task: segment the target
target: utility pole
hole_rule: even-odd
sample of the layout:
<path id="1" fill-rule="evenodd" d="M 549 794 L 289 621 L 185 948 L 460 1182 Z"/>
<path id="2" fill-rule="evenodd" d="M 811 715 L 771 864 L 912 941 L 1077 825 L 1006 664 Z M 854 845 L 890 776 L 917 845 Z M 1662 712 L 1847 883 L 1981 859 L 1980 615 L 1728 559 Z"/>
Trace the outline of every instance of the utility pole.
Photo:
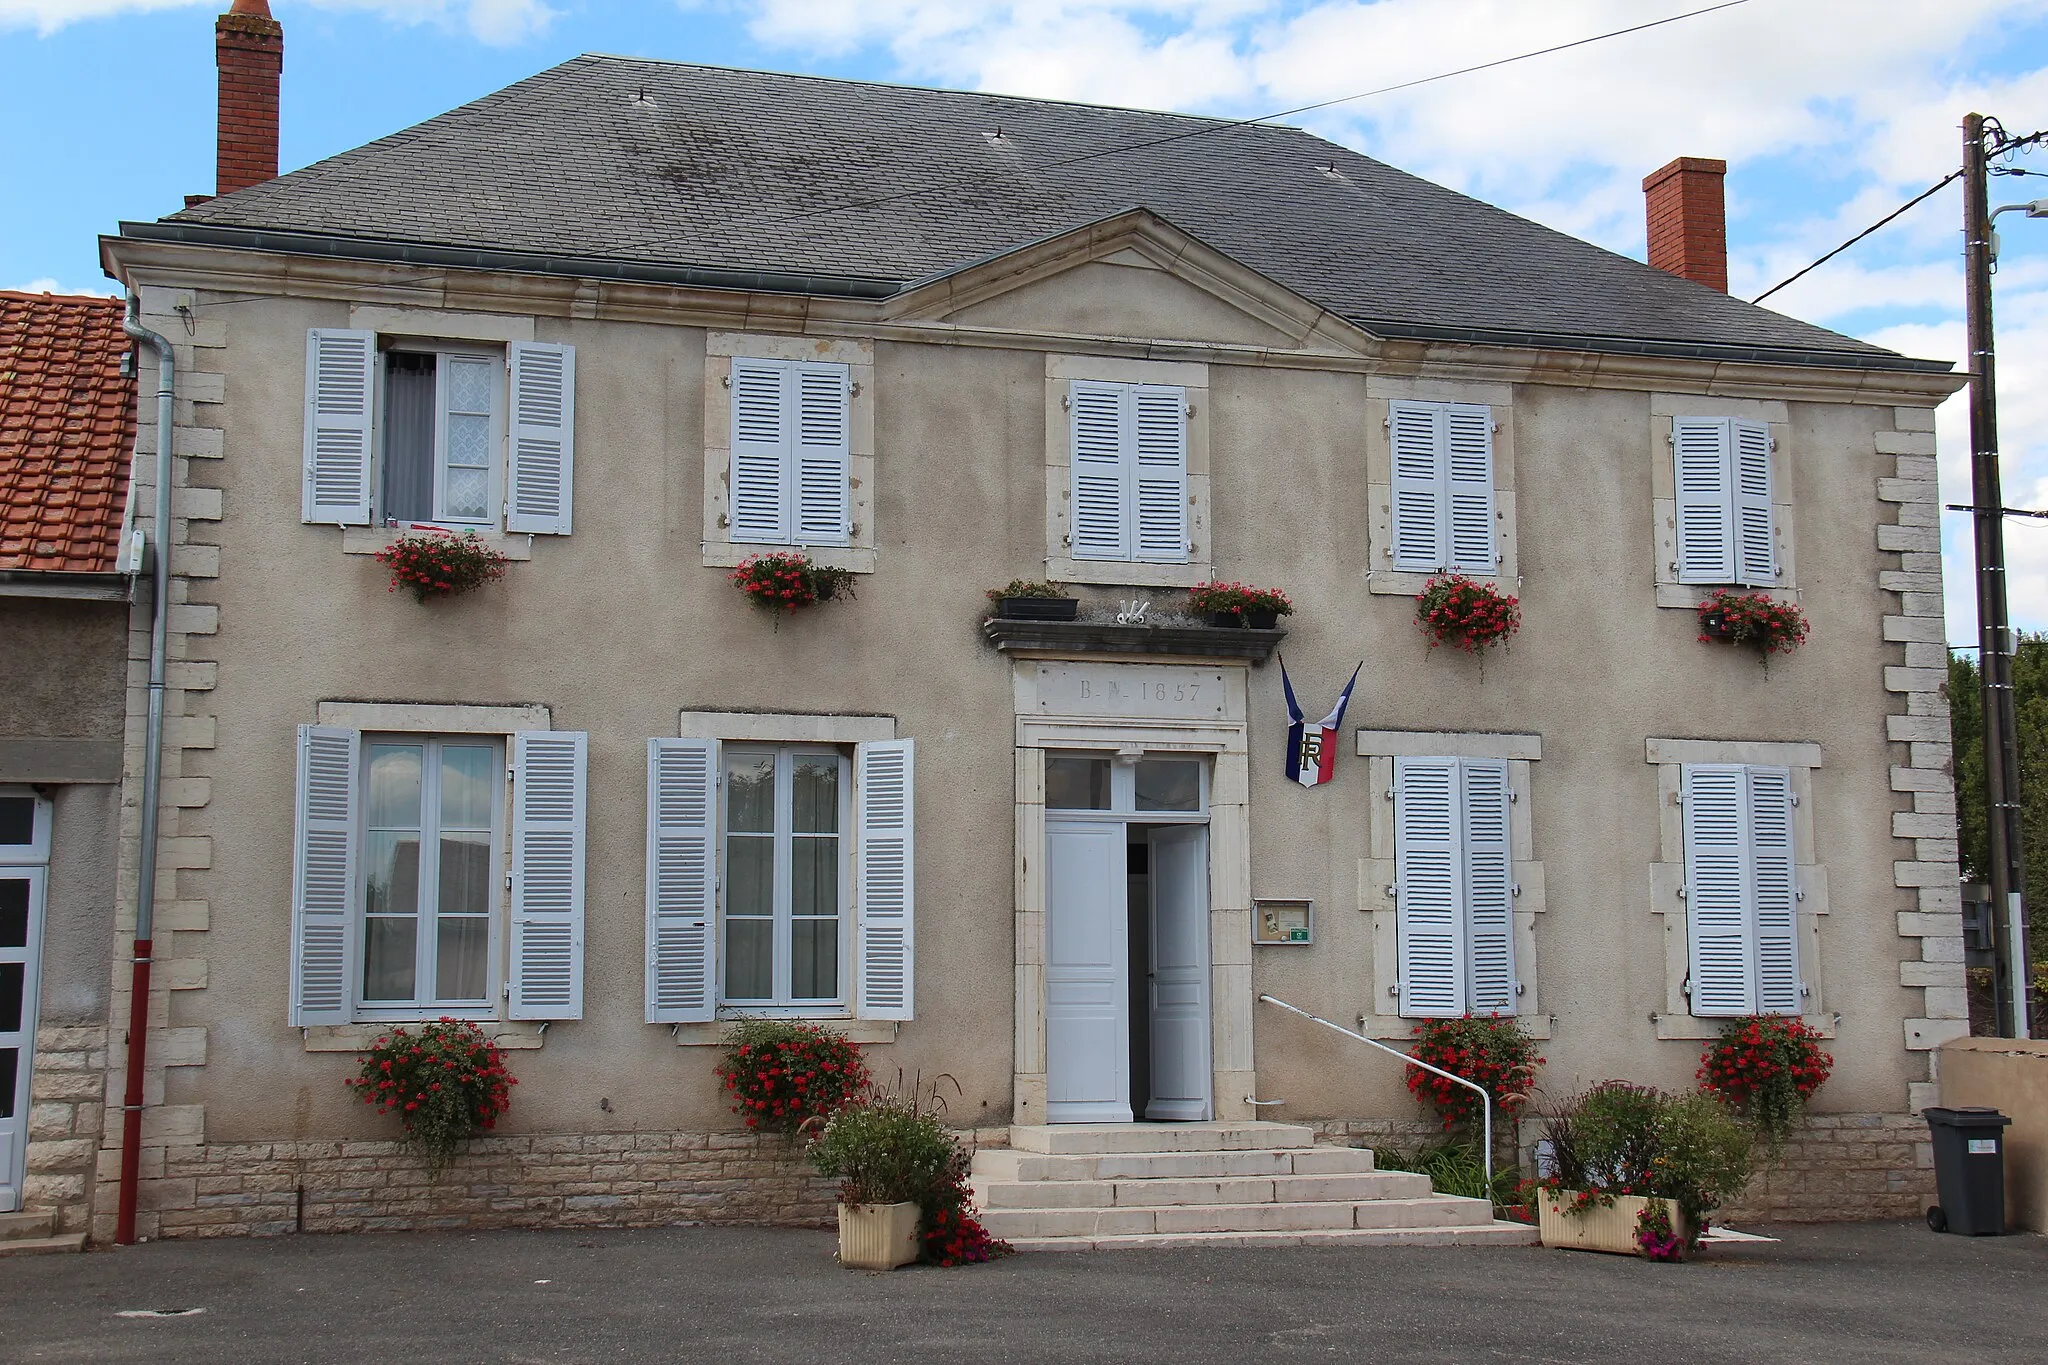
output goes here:
<path id="1" fill-rule="evenodd" d="M 1994 970 L 1999 1030 L 2004 1037 L 2028 1037 L 2027 1002 L 2028 969 L 2020 783 L 2003 527 L 2004 513 L 1997 440 L 1991 282 L 1992 249 L 1987 180 L 1987 158 L 2005 145 L 2002 130 L 1994 134 L 2000 145 L 1987 150 L 1986 119 L 1972 112 L 1964 121 L 1964 222 L 1974 520 L 1990 883 L 1996 945 Z"/>

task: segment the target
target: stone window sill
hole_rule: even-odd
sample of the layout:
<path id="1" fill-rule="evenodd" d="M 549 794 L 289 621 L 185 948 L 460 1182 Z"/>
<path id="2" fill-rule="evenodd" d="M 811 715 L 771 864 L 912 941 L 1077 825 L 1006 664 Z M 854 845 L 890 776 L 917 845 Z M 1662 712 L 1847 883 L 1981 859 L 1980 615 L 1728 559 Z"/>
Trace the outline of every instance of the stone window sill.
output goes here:
<path id="1" fill-rule="evenodd" d="M 863 1020 L 827 1017 L 804 1020 L 830 1028 L 854 1044 L 886 1044 L 896 1042 L 899 1026 L 895 1020 Z M 677 1045 L 685 1047 L 723 1046 L 734 1020 L 721 1020 L 709 1023 L 686 1023 L 671 1026 Z"/>
<path id="2" fill-rule="evenodd" d="M 733 568 L 747 558 L 758 554 L 784 552 L 802 552 L 816 565 L 861 574 L 873 574 L 877 571 L 878 551 L 872 547 L 854 546 L 812 546 L 736 543 L 720 541 L 705 541 L 702 547 L 703 564 L 707 567 Z"/>
<path id="3" fill-rule="evenodd" d="M 1773 588 L 1750 588 L 1735 584 L 1680 584 L 1664 582 L 1656 584 L 1655 599 L 1657 607 L 1693 611 L 1714 592 L 1723 590 L 1739 593 L 1761 593 L 1776 601 L 1798 603 L 1799 593 L 1796 587 L 1784 585 Z"/>
<path id="4" fill-rule="evenodd" d="M 1658 1040 L 1696 1041 L 1703 1042 L 1718 1039 L 1722 1028 L 1730 1021 L 1727 1017 L 1703 1017 L 1665 1013 L 1651 1015 Z M 1826 1040 L 1834 1040 L 1840 1016 L 1834 1012 L 1802 1015 L 1800 1020 Z"/>
<path id="5" fill-rule="evenodd" d="M 982 627 L 985 638 L 1000 652 L 1068 657 L 1080 654 L 1161 655 L 1195 659 L 1244 659 L 1255 665 L 1265 663 L 1288 633 L 1283 629 L 1263 630 L 1213 627 L 1204 625 L 1127 625 L 1088 621 L 1058 622 L 989 618 Z"/>
<path id="6" fill-rule="evenodd" d="M 347 1025 L 309 1026 L 302 1029 L 304 1051 L 314 1053 L 367 1051 L 379 1037 L 387 1036 L 393 1028 L 415 1028 L 431 1019 L 352 1023 Z M 543 1046 L 546 1023 L 534 1021 L 475 1020 L 480 1029 L 503 1050 L 538 1050 Z"/>
<path id="7" fill-rule="evenodd" d="M 342 549 L 345 554 L 374 555 L 385 549 L 402 536 L 429 528 L 421 527 L 343 527 L 342 532 Z M 506 534 L 493 530 L 476 530 L 479 541 L 513 561 L 531 561 L 534 536 L 528 534 Z M 462 529 L 476 528 L 451 528 L 459 534 Z"/>
<path id="8" fill-rule="evenodd" d="M 1080 560 L 1065 558 L 1048 559 L 1047 577 L 1051 582 L 1110 587 L 1148 588 L 1191 588 L 1212 578 L 1212 566 L 1205 562 L 1177 563 L 1156 563 L 1114 560 Z"/>
<path id="9" fill-rule="evenodd" d="M 1414 1042 L 1420 1025 L 1429 1021 L 1419 1018 L 1413 1019 L 1397 1015 L 1376 1014 L 1365 1016 L 1359 1031 L 1367 1037 L 1386 1042 Z M 1519 1020 L 1524 1032 L 1531 1038 L 1546 1041 L 1552 1039 L 1554 1032 L 1554 1016 L 1539 1014 L 1510 1016 Z"/>

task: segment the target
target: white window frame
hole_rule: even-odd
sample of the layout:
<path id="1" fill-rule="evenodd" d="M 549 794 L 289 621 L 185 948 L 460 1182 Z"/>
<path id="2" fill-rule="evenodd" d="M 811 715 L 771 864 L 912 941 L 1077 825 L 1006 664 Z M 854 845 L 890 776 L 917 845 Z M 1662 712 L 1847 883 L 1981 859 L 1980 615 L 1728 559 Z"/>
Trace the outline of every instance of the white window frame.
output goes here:
<path id="1" fill-rule="evenodd" d="M 1518 586 L 1521 582 L 1516 517 L 1516 476 L 1513 385 L 1483 381 L 1416 379 L 1374 375 L 1366 378 L 1368 422 L 1362 435 L 1368 510 L 1366 526 L 1368 558 L 1365 580 L 1368 592 L 1414 598 L 1439 571 L 1406 570 L 1395 565 L 1394 472 L 1391 423 L 1395 403 L 1487 408 L 1491 416 L 1491 457 L 1494 570 L 1486 573 L 1460 572 L 1476 581 Z"/>
<path id="2" fill-rule="evenodd" d="M 358 779 L 362 793 L 356 826 L 357 874 L 352 900 L 358 952 L 352 975 L 353 1014 L 365 1022 L 400 1022 L 445 1016 L 472 1019 L 497 1019 L 505 990 L 508 895 L 504 876 L 508 861 L 509 783 L 505 737 L 491 735 L 372 731 L 361 734 Z M 423 997 L 422 986 L 437 982 L 439 825 L 435 804 L 440 790 L 440 767 L 425 760 L 446 745 L 490 747 L 494 774 L 490 843 L 485 992 L 480 1000 L 447 1001 Z M 414 999 L 410 1002 L 370 1001 L 365 998 L 368 957 L 369 806 L 368 791 L 372 746 L 379 744 L 420 745 L 423 750 L 422 788 Z M 429 842 L 429 815 L 435 837 Z M 430 885 L 434 911 L 429 914 Z"/>
<path id="3" fill-rule="evenodd" d="M 704 485 L 701 560 L 706 567 L 733 567 L 749 556 L 778 548 L 802 549 L 815 564 L 864 574 L 876 572 L 878 557 L 875 527 L 874 342 L 715 331 L 706 334 L 704 372 Z M 844 366 L 847 373 L 847 534 L 833 543 L 777 542 L 740 541 L 734 537 L 730 523 L 730 493 L 733 464 L 733 369 L 735 359 L 783 363 L 824 363 Z"/>
<path id="4" fill-rule="evenodd" d="M 1209 366 L 1200 363 L 1127 360 L 1097 356 L 1049 355 L 1046 360 L 1046 576 L 1056 582 L 1142 587 L 1189 588 L 1214 576 L 1210 546 L 1211 488 L 1208 414 L 1211 397 Z M 1074 382 L 1177 388 L 1183 391 L 1185 434 L 1185 511 L 1183 555 L 1170 559 L 1137 557 L 1134 542 L 1127 558 L 1081 558 L 1072 545 L 1072 505 L 1074 493 L 1072 393 Z"/>
<path id="5" fill-rule="evenodd" d="M 505 422 L 509 395 L 509 370 L 506 350 L 469 344 L 424 342 L 380 337 L 377 358 L 375 409 L 373 420 L 375 455 L 372 478 L 372 517 L 376 525 L 388 528 L 437 527 L 455 530 L 495 531 L 502 528 L 505 502 L 506 458 Z M 429 519 L 400 521 L 388 515 L 381 502 L 389 454 L 388 367 L 391 356 L 398 354 L 433 355 L 436 359 L 432 462 L 433 510 Z M 448 444 L 448 373 L 453 361 L 480 362 L 492 365 L 490 459 L 488 472 L 486 516 L 477 518 L 458 517 L 447 512 Z"/>
<path id="6" fill-rule="evenodd" d="M 1522 733 L 1499 733 L 1358 730 L 1355 753 L 1366 762 L 1371 797 L 1367 810 L 1367 856 L 1359 861 L 1359 908 L 1370 917 L 1373 946 L 1372 994 L 1359 1011 L 1366 1035 L 1386 1039 L 1411 1039 L 1422 1019 L 1401 1013 L 1399 914 L 1397 891 L 1396 764 L 1401 758 L 1480 759 L 1505 763 L 1509 787 L 1509 842 L 1513 977 L 1521 990 L 1512 1009 L 1525 1033 L 1540 1039 L 1551 1038 L 1555 1019 L 1543 1011 L 1537 932 L 1546 909 L 1545 866 L 1535 845 L 1532 799 L 1536 769 L 1542 757 L 1541 735 Z"/>
<path id="7" fill-rule="evenodd" d="M 0 845 L 0 865 L 21 866 L 45 866 L 50 862 L 52 841 L 53 803 L 31 786 L 8 784 L 0 786 L 0 797 L 27 798 L 34 802 L 31 824 L 31 842 L 26 845 Z"/>
<path id="8" fill-rule="evenodd" d="M 1717 1037 L 1728 1016 L 1694 1016 L 1688 991 L 1691 968 L 1691 924 L 1685 892 L 1687 877 L 1683 789 L 1686 764 L 1737 765 L 1788 769 L 1792 800 L 1793 875 L 1798 894 L 1795 902 L 1796 960 L 1805 994 L 1799 1018 L 1826 1037 L 1834 1037 L 1837 1018 L 1826 1001 L 1822 932 L 1829 909 L 1828 868 L 1815 860 L 1813 773 L 1823 765 L 1820 745 L 1806 742 L 1677 739 L 1652 737 L 1646 740 L 1646 761 L 1654 767 L 1660 836 L 1659 860 L 1651 865 L 1651 911 L 1664 919 L 1665 1007 L 1652 1016 L 1658 1039 L 1697 1041 Z"/>
<path id="9" fill-rule="evenodd" d="M 11 1128 L 11 1157 L 0 1171 L 0 1214 L 19 1210 L 28 1169 L 27 1150 L 31 1143 L 31 1118 L 37 1030 L 39 1025 L 41 948 L 47 917 L 47 883 L 54 809 L 51 801 L 26 785 L 0 785 L 0 797 L 27 798 L 32 802 L 29 844 L 0 846 L 0 877 L 27 882 L 25 942 L 21 950 L 24 966 L 17 1068 L 11 1100 L 12 1117 L 0 1120 Z"/>
<path id="10" fill-rule="evenodd" d="M 869 920 L 860 882 L 865 857 L 880 856 L 881 840 L 863 848 L 863 766 L 889 758 L 913 767 L 909 740 L 899 740 L 894 717 L 867 715 L 686 711 L 680 713 L 677 740 L 650 740 L 647 959 L 647 1018 L 668 1027 L 678 1046 L 724 1046 L 731 1018 L 763 1015 L 827 1019 L 850 1040 L 866 1044 L 893 1043 L 914 999 L 915 956 L 914 939 L 914 832 L 905 850 L 912 866 L 902 885 L 910 907 L 900 926 L 911 931 L 903 964 L 909 975 L 900 1014 L 867 992 L 864 933 L 898 926 L 878 916 Z M 658 911 L 658 893 L 677 889 L 664 883 L 656 845 L 673 836 L 688 845 L 698 827 L 687 823 L 672 829 L 659 821 L 660 793 L 655 766 L 662 745 L 684 746 L 670 752 L 680 760 L 693 749 L 706 755 L 710 779 L 722 789 L 723 749 L 728 746 L 829 750 L 851 757 L 850 815 L 843 812 L 842 855 L 852 859 L 841 893 L 851 901 L 841 913 L 851 946 L 842 946 L 841 1003 L 778 1009 L 721 1005 L 724 981 L 722 960 L 708 993 L 693 996 L 702 1006 L 657 1007 L 656 971 L 665 919 L 679 938 L 673 946 L 685 953 L 693 924 L 709 922 L 708 956 L 721 958 L 724 916 L 722 887 L 713 893 L 703 920 L 687 909 Z M 720 881 L 725 837 L 723 791 L 709 798 L 714 819 L 707 828 Z M 688 881 L 701 853 L 679 850 L 667 874 Z"/>
<path id="11" fill-rule="evenodd" d="M 1734 399 L 1696 394 L 1655 393 L 1650 396 L 1648 456 L 1652 491 L 1652 556 L 1655 603 L 1660 608 L 1691 611 L 1716 587 L 1760 592 L 1779 600 L 1797 602 L 1800 597 L 1795 530 L 1794 478 L 1798 454 L 1787 403 L 1782 401 Z M 1776 580 L 1745 585 L 1739 554 L 1733 559 L 1728 577 L 1693 581 L 1679 569 L 1679 509 L 1676 468 L 1675 422 L 1681 419 L 1752 422 L 1768 429 L 1771 531 L 1775 547 Z"/>
<path id="12" fill-rule="evenodd" d="M 853 924 L 853 765 L 851 755 L 841 747 L 804 744 L 731 743 L 720 746 L 718 771 L 720 864 L 722 871 L 718 896 L 719 969 L 717 1002 L 721 1013 L 778 1017 L 833 1016 L 845 1013 L 851 999 Z M 837 761 L 837 994 L 831 998 L 797 998 L 789 991 L 794 918 L 792 902 L 793 817 L 792 806 L 794 760 L 800 756 L 829 756 Z M 773 754 L 775 761 L 773 886 L 771 896 L 773 950 L 771 976 L 775 989 L 770 997 L 739 999 L 727 994 L 727 975 L 731 961 L 728 938 L 728 895 L 732 884 L 730 852 L 734 835 L 728 819 L 730 784 L 725 780 L 728 764 L 735 755 Z M 739 838 L 760 838 L 759 834 L 739 833 Z"/>

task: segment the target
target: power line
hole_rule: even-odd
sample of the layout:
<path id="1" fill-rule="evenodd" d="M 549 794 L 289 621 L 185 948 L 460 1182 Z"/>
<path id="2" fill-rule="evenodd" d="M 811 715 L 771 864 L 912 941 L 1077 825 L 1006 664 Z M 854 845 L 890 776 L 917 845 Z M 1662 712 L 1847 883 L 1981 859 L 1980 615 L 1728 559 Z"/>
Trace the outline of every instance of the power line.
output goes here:
<path id="1" fill-rule="evenodd" d="M 1093 151 L 1028 167 L 1034 174 L 1260 124 L 1494 68 L 1664 26 L 1687 19 L 1746 4 L 1750 0 L 1722 0 L 1718 3 L 1675 15 L 1441 73 L 1245 119 L 1210 122 L 1192 130 Z M 933 180 L 889 195 L 826 206 L 798 215 L 781 215 L 785 221 L 872 208 L 905 199 L 939 192 L 966 190 L 994 182 L 994 176 L 969 179 Z M 682 234 L 630 244 L 610 250 L 656 247 L 681 239 Z"/>
<path id="2" fill-rule="evenodd" d="M 1802 277 L 1888 224 L 1962 176 L 1964 172 L 1959 168 L 1928 189 L 1802 269 L 1752 299 L 1751 303 L 1759 303 Z M 1989 155 L 2007 155 L 2048 138 L 2048 132 L 2035 132 L 2024 137 L 2009 140 Z M 2024 175 L 2044 175 L 2044 173 L 2020 168 L 1988 168 L 1995 174 Z"/>
<path id="3" fill-rule="evenodd" d="M 1961 177 L 1964 172 L 1959 168 L 1876 223 L 1865 229 L 1803 268 L 1750 300 L 1753 304 L 1761 302 L 1827 262 L 1877 231 Z"/>

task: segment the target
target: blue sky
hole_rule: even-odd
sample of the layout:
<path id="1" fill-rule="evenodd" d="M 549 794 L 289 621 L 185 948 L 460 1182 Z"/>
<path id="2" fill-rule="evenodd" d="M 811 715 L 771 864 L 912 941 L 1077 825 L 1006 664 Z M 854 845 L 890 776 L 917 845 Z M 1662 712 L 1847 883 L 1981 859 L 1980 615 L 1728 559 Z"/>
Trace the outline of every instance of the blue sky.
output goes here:
<path id="1" fill-rule="evenodd" d="M 1247 116 L 1399 82 L 1682 12 L 1706 0 L 963 0 L 272 0 L 286 31 L 281 160 L 292 169 L 407 126 L 579 53 L 596 51 Z M 2048 0 L 1751 0 L 1656 30 L 1310 114 L 1299 122 L 1368 153 L 1622 252 L 1643 254 L 1640 177 L 1678 154 L 1728 158 L 1732 290 L 1750 297 L 1903 202 L 1958 164 L 1960 117 L 1973 108 L 1998 115 L 2016 133 L 2048 128 Z M 94 238 L 124 218 L 153 218 L 212 188 L 214 85 L 211 19 L 223 0 L 0 0 L 0 126 L 11 128 L 0 209 L 0 287 L 104 291 Z M 1953 187 L 1771 302 L 1772 307 L 1916 354 L 1961 359 L 1960 201 Z M 2006 216 L 1997 298 L 2007 502 L 2048 507 L 2048 224 Z M 2048 523 L 2010 523 L 2015 618 L 2048 629 Z M 1965 518 L 1948 518 L 1950 640 L 1974 634 Z M 1961 398 L 1940 413 L 1945 502 L 1968 500 Z M 1993 203 L 2048 197 L 2048 178 L 1994 181 Z M 2047 152 L 2012 163 L 2048 172 Z"/>

